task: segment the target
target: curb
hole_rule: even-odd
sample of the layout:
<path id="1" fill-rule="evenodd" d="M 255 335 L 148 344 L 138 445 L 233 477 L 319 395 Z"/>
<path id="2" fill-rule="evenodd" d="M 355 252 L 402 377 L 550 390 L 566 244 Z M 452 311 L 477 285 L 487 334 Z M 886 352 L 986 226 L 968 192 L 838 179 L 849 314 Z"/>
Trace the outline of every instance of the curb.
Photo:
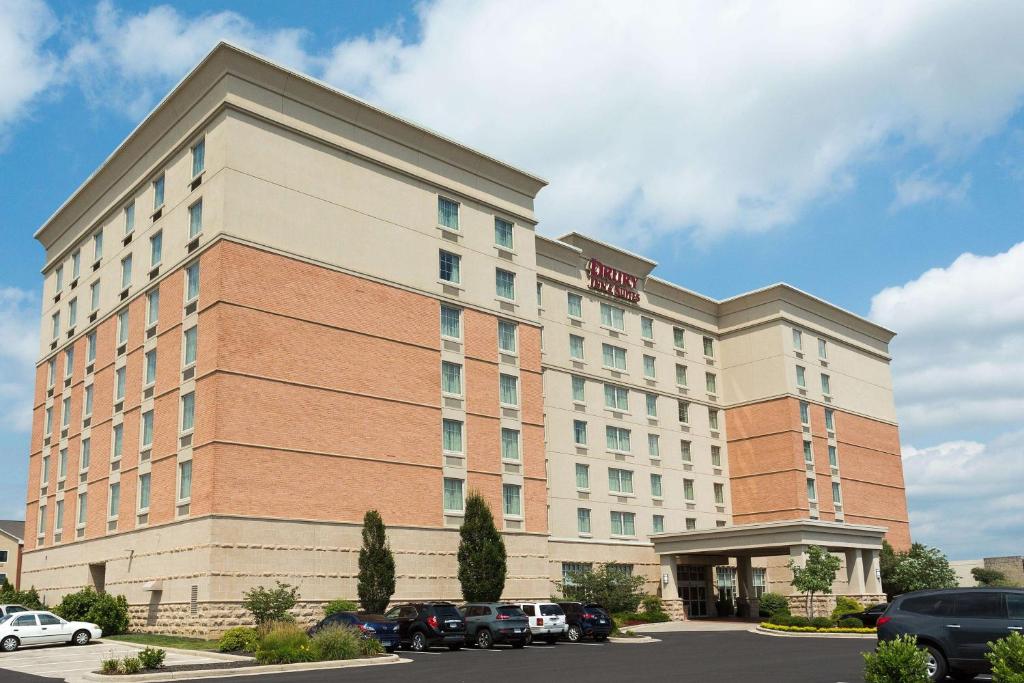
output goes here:
<path id="1" fill-rule="evenodd" d="M 608 640 L 610 643 L 629 644 L 645 644 L 662 642 L 658 639 L 656 639 L 649 636 L 642 636 L 633 638 L 625 637 L 609 637 Z"/>
<path id="2" fill-rule="evenodd" d="M 224 669 L 161 672 L 127 675 L 108 675 L 93 673 L 86 673 L 79 680 L 94 682 L 152 682 L 250 676 L 301 671 L 387 665 L 411 662 L 412 660 L 400 658 L 398 655 L 392 654 L 370 658 L 316 662 L 308 662 L 293 664 L 254 666 Z"/>
<path id="3" fill-rule="evenodd" d="M 121 645 L 134 648 L 141 650 L 150 647 L 161 649 L 169 653 L 206 658 L 218 661 L 247 661 L 253 659 L 250 657 L 214 651 L 197 650 L 149 645 L 111 639 L 107 640 L 100 639 L 93 642 L 97 645 Z"/>
<path id="4" fill-rule="evenodd" d="M 758 626 L 748 631 L 748 632 L 777 637 L 799 637 L 822 638 L 869 639 L 873 640 L 877 639 L 877 634 L 843 633 L 824 633 L 802 632 L 786 632 L 767 629 Z"/>

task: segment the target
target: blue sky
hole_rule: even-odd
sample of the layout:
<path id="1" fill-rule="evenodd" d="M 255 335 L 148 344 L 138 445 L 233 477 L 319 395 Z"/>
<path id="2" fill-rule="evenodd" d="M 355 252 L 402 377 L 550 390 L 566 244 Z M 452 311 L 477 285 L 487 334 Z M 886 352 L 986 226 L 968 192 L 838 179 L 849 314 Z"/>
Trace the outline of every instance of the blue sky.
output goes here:
<path id="1" fill-rule="evenodd" d="M 302 2 L 53 2 L 0 0 L 0 70 L 0 197 L 5 248 L 0 259 L 0 517 L 19 515 L 22 509 L 42 251 L 30 236 L 220 37 L 232 40 L 552 181 L 537 200 L 541 231 L 551 236 L 578 229 L 632 248 L 659 260 L 657 275 L 718 298 L 783 280 L 897 330 L 894 371 L 914 536 L 959 558 L 1024 552 L 1024 504 L 1016 496 L 1024 469 L 1024 248 L 1013 249 L 1024 237 L 1024 8 L 1015 3 L 789 4 L 586 3 L 552 2 Z"/>

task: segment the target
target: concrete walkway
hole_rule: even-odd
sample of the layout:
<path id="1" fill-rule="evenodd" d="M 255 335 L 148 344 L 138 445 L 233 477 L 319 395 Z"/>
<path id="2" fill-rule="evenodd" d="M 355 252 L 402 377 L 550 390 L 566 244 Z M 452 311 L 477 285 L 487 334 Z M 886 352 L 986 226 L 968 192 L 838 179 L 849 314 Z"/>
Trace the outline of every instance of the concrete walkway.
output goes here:
<path id="1" fill-rule="evenodd" d="M 673 632 L 703 632 L 726 631 L 746 631 L 755 627 L 758 622 L 735 620 L 696 619 L 687 621 L 674 621 L 626 627 L 622 630 L 630 630 L 640 634 L 647 634 Z"/>

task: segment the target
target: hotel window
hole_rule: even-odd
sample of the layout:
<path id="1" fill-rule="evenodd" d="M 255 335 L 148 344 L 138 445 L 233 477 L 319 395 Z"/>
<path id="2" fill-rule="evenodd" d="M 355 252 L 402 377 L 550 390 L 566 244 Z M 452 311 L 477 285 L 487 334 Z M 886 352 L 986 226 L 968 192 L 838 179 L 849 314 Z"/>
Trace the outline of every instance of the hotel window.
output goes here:
<path id="1" fill-rule="evenodd" d="M 801 401 L 799 405 L 800 407 L 800 418 L 802 424 L 807 425 L 810 423 L 809 410 L 809 405 L 807 402 Z"/>
<path id="2" fill-rule="evenodd" d="M 683 329 L 679 327 L 673 327 L 673 338 L 674 346 L 679 349 L 685 348 L 685 334 Z"/>
<path id="3" fill-rule="evenodd" d="M 754 598 L 760 598 L 766 591 L 767 584 L 766 577 L 766 569 L 755 567 L 753 570 L 753 574 Z"/>
<path id="4" fill-rule="evenodd" d="M 680 440 L 681 452 L 681 458 L 683 462 L 688 463 L 692 462 L 691 442 L 687 440 Z"/>
<path id="5" fill-rule="evenodd" d="M 112 483 L 109 488 L 109 498 L 108 517 L 115 518 L 119 515 L 120 497 L 120 483 Z"/>
<path id="6" fill-rule="evenodd" d="M 143 474 L 140 474 L 138 480 L 139 484 L 138 501 L 138 508 L 139 512 L 144 512 L 149 509 L 150 503 L 151 475 L 152 474 L 147 473 Z"/>
<path id="7" fill-rule="evenodd" d="M 192 460 L 179 463 L 178 468 L 178 502 L 189 500 L 191 497 L 192 475 Z"/>
<path id="8" fill-rule="evenodd" d="M 515 274 L 511 272 L 500 269 L 496 269 L 496 295 L 501 298 L 509 300 L 515 300 Z"/>
<path id="9" fill-rule="evenodd" d="M 442 390 L 443 393 L 459 396 L 462 396 L 462 366 L 458 364 L 446 361 L 442 361 L 441 368 Z"/>
<path id="10" fill-rule="evenodd" d="M 132 277 L 132 255 L 130 254 L 121 260 L 121 286 L 122 290 L 130 288 Z"/>
<path id="11" fill-rule="evenodd" d="M 48 407 L 45 409 L 44 430 L 45 435 L 49 436 L 52 432 L 52 407 Z"/>
<path id="12" fill-rule="evenodd" d="M 442 419 L 443 443 L 443 447 L 444 451 L 455 453 L 463 453 L 463 424 L 461 421 L 449 419 Z"/>
<path id="13" fill-rule="evenodd" d="M 59 450 L 58 467 L 58 481 L 63 481 L 66 477 L 67 471 L 68 453 L 66 448 Z"/>
<path id="14" fill-rule="evenodd" d="M 120 401 L 125 398 L 126 378 L 126 367 L 123 366 L 115 370 L 115 401 Z"/>
<path id="15" fill-rule="evenodd" d="M 813 457 L 812 442 L 805 440 L 803 443 L 803 451 L 805 462 L 812 463 L 813 461 Z"/>
<path id="16" fill-rule="evenodd" d="M 63 528 L 64 522 L 64 500 L 57 500 L 56 505 L 54 521 L 54 533 L 60 533 Z"/>
<path id="17" fill-rule="evenodd" d="M 45 486 L 49 480 L 49 469 L 50 457 L 47 455 L 42 458 L 41 465 L 41 477 L 40 479 L 41 485 Z"/>
<path id="18" fill-rule="evenodd" d="M 604 367 L 610 368 L 621 371 L 626 371 L 626 350 L 609 344 L 602 344 L 602 354 Z"/>
<path id="19" fill-rule="evenodd" d="M 60 315 L 59 311 L 54 313 L 51 318 L 52 326 L 52 339 L 57 340 L 60 334 Z"/>
<path id="20" fill-rule="evenodd" d="M 680 423 L 687 424 L 689 423 L 689 403 L 684 401 L 678 401 L 678 418 Z"/>
<path id="21" fill-rule="evenodd" d="M 62 399 L 62 428 L 68 427 L 70 423 L 71 402 L 71 398 L 69 396 Z"/>
<path id="22" fill-rule="evenodd" d="M 587 422 L 580 420 L 574 420 L 574 443 L 581 446 L 587 444 Z"/>
<path id="23" fill-rule="evenodd" d="M 38 536 L 44 536 L 46 527 L 46 505 L 39 505 L 38 532 Z"/>
<path id="24" fill-rule="evenodd" d="M 648 340 L 653 340 L 654 336 L 653 329 L 653 319 L 641 315 L 641 338 Z"/>
<path id="25" fill-rule="evenodd" d="M 818 352 L 819 358 L 824 360 L 828 358 L 827 349 L 827 343 L 825 339 L 818 338 Z"/>
<path id="26" fill-rule="evenodd" d="M 648 449 L 649 457 L 653 459 L 660 459 L 660 437 L 656 434 L 648 434 Z"/>
<path id="27" fill-rule="evenodd" d="M 69 378 L 73 375 L 74 363 L 74 347 L 70 347 L 65 350 L 64 357 L 65 355 L 65 378 Z"/>
<path id="28" fill-rule="evenodd" d="M 800 329 L 793 328 L 792 333 L 793 346 L 794 350 L 798 351 L 802 351 L 802 333 Z"/>
<path id="29" fill-rule="evenodd" d="M 712 394 L 717 394 L 717 379 L 715 373 L 706 373 L 706 389 L 707 393 Z"/>
<path id="30" fill-rule="evenodd" d="M 569 354 L 572 359 L 579 360 L 584 360 L 584 340 L 581 336 L 569 334 Z"/>
<path id="31" fill-rule="evenodd" d="M 512 484 L 503 484 L 503 511 L 505 516 L 521 516 L 522 512 L 521 495 L 521 486 Z"/>
<path id="32" fill-rule="evenodd" d="M 93 407 L 94 387 L 91 383 L 90 385 L 86 386 L 84 390 L 83 413 L 83 417 L 87 417 L 91 416 Z"/>
<path id="33" fill-rule="evenodd" d="M 676 382 L 677 386 L 682 387 L 687 387 L 687 366 L 680 364 L 676 364 L 676 373 L 675 371 L 676 378 Z"/>
<path id="34" fill-rule="evenodd" d="M 158 286 L 147 293 L 147 329 L 157 323 L 159 315 L 159 300 L 160 296 L 159 289 Z"/>
<path id="35" fill-rule="evenodd" d="M 188 432 L 194 428 L 195 396 L 194 392 L 190 392 L 182 396 L 181 403 L 182 407 L 181 432 Z"/>
<path id="36" fill-rule="evenodd" d="M 200 266 L 198 260 L 186 268 L 186 303 L 192 302 L 198 297 L 200 288 Z"/>
<path id="37" fill-rule="evenodd" d="M 605 404 L 606 408 L 621 411 L 628 411 L 628 391 L 626 388 L 609 384 L 604 385 Z"/>
<path id="38" fill-rule="evenodd" d="M 562 562 L 562 573 L 563 585 L 572 585 L 575 581 L 575 575 L 592 571 L 593 563 L 566 562 Z"/>
<path id="39" fill-rule="evenodd" d="M 836 446 L 828 445 L 828 456 L 829 462 L 831 467 L 838 467 L 837 450 Z"/>
<path id="40" fill-rule="evenodd" d="M 690 479 L 684 479 L 684 499 L 688 502 L 693 502 L 695 499 L 695 493 L 694 480 Z"/>
<path id="41" fill-rule="evenodd" d="M 657 418 L 657 396 L 654 394 L 647 394 L 645 398 L 646 406 L 646 413 L 649 418 Z"/>
<path id="42" fill-rule="evenodd" d="M 90 290 L 91 312 L 95 312 L 98 311 L 100 304 L 100 281 L 96 281 L 90 285 Z"/>
<path id="43" fill-rule="evenodd" d="M 647 355 L 643 355 L 643 370 L 645 378 L 652 379 L 656 378 L 656 370 L 655 357 Z"/>
<path id="44" fill-rule="evenodd" d="M 89 468 L 91 456 L 91 438 L 85 438 L 81 440 L 80 455 L 80 472 L 86 472 Z"/>
<path id="45" fill-rule="evenodd" d="M 570 317 L 581 318 L 583 317 L 582 310 L 582 296 L 571 292 L 567 293 L 568 309 L 568 314 Z"/>
<path id="46" fill-rule="evenodd" d="M 48 361 L 47 366 L 48 370 L 47 375 L 48 387 L 53 387 L 55 382 L 56 376 L 56 357 L 51 357 Z"/>
<path id="47" fill-rule="evenodd" d="M 500 401 L 503 405 L 514 406 L 518 406 L 519 402 L 518 395 L 518 378 L 512 375 L 500 374 L 499 380 L 500 396 Z"/>
<path id="48" fill-rule="evenodd" d="M 606 426 L 606 446 L 608 450 L 617 452 L 628 453 L 631 451 L 630 438 L 630 429 L 611 426 Z"/>
<path id="49" fill-rule="evenodd" d="M 129 327 L 129 309 L 126 308 L 118 313 L 117 321 L 118 333 L 118 345 L 122 345 L 126 343 L 128 339 Z"/>
<path id="50" fill-rule="evenodd" d="M 697 527 L 697 520 L 694 518 L 686 518 L 685 522 L 685 526 L 686 530 L 695 530 Z"/>
<path id="51" fill-rule="evenodd" d="M 724 490 L 724 484 L 720 483 L 714 483 L 714 499 L 716 505 L 724 505 L 725 501 Z"/>
<path id="52" fill-rule="evenodd" d="M 153 181 L 154 199 L 154 204 L 153 206 L 154 210 L 161 208 L 164 204 L 165 176 L 162 174 Z"/>
<path id="53" fill-rule="evenodd" d="M 449 306 L 441 305 L 440 309 L 441 331 L 441 336 L 456 340 L 461 340 L 461 310 Z"/>
<path id="54" fill-rule="evenodd" d="M 577 508 L 577 518 L 578 534 L 591 534 L 591 510 L 586 508 Z"/>
<path id="55" fill-rule="evenodd" d="M 576 482 L 576 488 L 579 490 L 590 490 L 589 471 L 589 465 L 577 463 L 575 466 Z"/>
<path id="56" fill-rule="evenodd" d="M 653 515 L 652 520 L 652 525 L 653 533 L 664 533 L 664 515 Z"/>
<path id="57" fill-rule="evenodd" d="M 536 301 L 538 307 L 542 307 L 543 302 L 543 298 L 542 294 L 543 290 L 543 286 L 541 282 L 536 282 Z"/>
<path id="58" fill-rule="evenodd" d="M 123 424 L 118 424 L 113 427 L 112 461 L 121 458 L 123 451 Z"/>
<path id="59" fill-rule="evenodd" d="M 188 238 L 191 240 L 198 236 L 202 231 L 203 227 L 203 201 L 200 199 L 188 207 L 189 223 Z"/>
<path id="60" fill-rule="evenodd" d="M 103 244 L 103 233 L 100 229 L 93 237 L 94 261 L 97 262 L 102 258 Z"/>
<path id="61" fill-rule="evenodd" d="M 197 335 L 198 329 L 196 325 L 184 331 L 184 367 L 188 367 L 194 364 L 197 358 Z"/>
<path id="62" fill-rule="evenodd" d="M 134 230 L 135 220 L 135 205 L 134 201 L 124 207 L 123 213 L 124 223 L 124 234 L 126 235 L 130 234 Z M 96 258 L 97 260 L 101 257 L 97 252 Z"/>
<path id="63" fill-rule="evenodd" d="M 713 467 L 721 467 L 722 463 L 721 456 L 721 446 L 711 446 L 711 460 Z"/>
<path id="64" fill-rule="evenodd" d="M 574 402 L 583 403 L 585 402 L 585 394 L 586 380 L 582 377 L 576 376 L 572 376 L 572 398 Z"/>
<path id="65" fill-rule="evenodd" d="M 459 204 L 452 200 L 438 196 L 438 224 L 452 230 L 459 230 Z"/>
<path id="66" fill-rule="evenodd" d="M 517 353 L 517 324 L 505 321 L 498 321 L 498 342 L 499 350 L 503 352 L 513 354 Z"/>
<path id="67" fill-rule="evenodd" d="M 68 322 L 69 328 L 73 328 L 77 322 L 77 297 L 73 298 L 69 301 L 68 312 Z"/>
<path id="68" fill-rule="evenodd" d="M 192 158 L 192 177 L 194 178 L 201 174 L 205 168 L 205 137 L 191 147 Z"/>
<path id="69" fill-rule="evenodd" d="M 87 336 L 87 363 L 92 363 L 96 360 L 97 337 L 95 330 Z"/>
<path id="70" fill-rule="evenodd" d="M 460 512 L 464 511 L 463 480 L 452 478 L 444 478 L 443 483 L 443 503 L 445 511 Z"/>
<path id="71" fill-rule="evenodd" d="M 840 482 L 832 482 L 832 495 L 834 504 L 838 506 L 842 504 L 840 486 Z"/>
<path id="72" fill-rule="evenodd" d="M 159 231 L 150 237 L 151 251 L 151 268 L 159 265 L 162 260 L 162 231 Z"/>
<path id="73" fill-rule="evenodd" d="M 797 365 L 796 368 L 796 382 L 797 386 L 801 388 L 805 388 L 806 386 L 805 367 Z"/>
<path id="74" fill-rule="evenodd" d="M 55 274 L 55 291 L 60 292 L 63 288 L 64 277 L 64 273 L 63 264 L 56 267 Z"/>
<path id="75" fill-rule="evenodd" d="M 153 438 L 154 416 L 154 412 L 150 410 L 142 414 L 142 445 L 144 448 L 152 445 Z"/>
<path id="76" fill-rule="evenodd" d="M 651 473 L 650 478 L 651 495 L 655 498 L 663 498 L 662 483 L 662 476 L 659 474 L 655 474 Z"/>
<path id="77" fill-rule="evenodd" d="M 624 310 L 606 303 L 601 303 L 600 307 L 601 317 L 601 325 L 612 328 L 620 331 L 624 331 Z"/>
<path id="78" fill-rule="evenodd" d="M 460 269 L 461 257 L 452 253 L 441 250 L 439 252 L 439 279 L 446 282 L 457 284 L 461 283 Z"/>
<path id="79" fill-rule="evenodd" d="M 611 534 L 619 536 L 635 536 L 635 514 L 628 512 L 611 511 L 610 515 L 611 521 Z"/>
<path id="80" fill-rule="evenodd" d="M 77 525 L 79 527 L 84 527 L 87 519 L 87 493 L 79 493 L 78 498 Z"/>
<path id="81" fill-rule="evenodd" d="M 714 358 L 714 343 L 712 338 L 704 336 L 703 339 L 703 345 L 704 355 L 709 358 Z"/>
<path id="82" fill-rule="evenodd" d="M 81 253 L 79 249 L 76 249 L 72 255 L 72 279 L 77 280 L 80 275 L 81 257 Z"/>
<path id="83" fill-rule="evenodd" d="M 518 461 L 521 459 L 520 448 L 520 434 L 519 430 L 507 428 L 501 428 L 501 456 L 503 460 L 510 461 Z"/>
<path id="84" fill-rule="evenodd" d="M 830 408 L 826 408 L 824 411 L 825 415 L 825 423 L 827 431 L 835 431 L 834 422 L 834 410 Z"/>
<path id="85" fill-rule="evenodd" d="M 822 393 L 827 396 L 831 394 L 830 387 L 830 376 L 826 374 L 821 374 L 821 385 Z"/>
<path id="86" fill-rule="evenodd" d="M 817 499 L 815 481 L 813 478 L 807 478 L 807 493 L 809 501 L 815 502 Z"/>
<path id="87" fill-rule="evenodd" d="M 719 420 L 719 411 L 716 409 L 710 409 L 710 407 L 708 411 L 709 419 L 709 427 L 711 431 L 717 431 L 720 429 Z"/>
<path id="88" fill-rule="evenodd" d="M 499 218 L 495 218 L 495 244 L 500 247 L 510 250 L 514 249 L 513 234 L 513 223 Z"/>

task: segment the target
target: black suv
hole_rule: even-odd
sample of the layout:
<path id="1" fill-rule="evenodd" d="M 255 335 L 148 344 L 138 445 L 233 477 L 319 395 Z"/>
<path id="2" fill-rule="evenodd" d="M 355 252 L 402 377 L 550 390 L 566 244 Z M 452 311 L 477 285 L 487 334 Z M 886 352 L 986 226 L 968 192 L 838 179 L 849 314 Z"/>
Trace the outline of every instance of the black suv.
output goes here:
<path id="1" fill-rule="evenodd" d="M 444 602 L 404 604 L 394 607 L 384 615 L 384 619 L 397 621 L 399 625 L 399 635 L 401 644 L 415 651 L 423 651 L 435 646 L 446 646 L 451 650 L 458 650 L 464 645 L 466 636 L 466 626 L 465 621 L 453 603 Z"/>
<path id="2" fill-rule="evenodd" d="M 931 681 L 943 681 L 947 675 L 957 680 L 970 680 L 978 673 L 988 671 L 990 667 L 984 656 L 988 649 L 987 643 L 1024 631 L 1024 589 L 965 588 L 957 589 L 919 591 L 899 596 L 894 599 L 885 613 L 877 622 L 879 642 L 893 639 L 902 634 L 916 635 L 918 643 L 928 650 L 928 673 Z"/>
<path id="3" fill-rule="evenodd" d="M 598 604 L 592 603 L 568 602 L 559 602 L 558 605 L 565 611 L 567 628 L 565 636 L 570 642 L 577 642 L 586 637 L 591 637 L 596 641 L 604 641 L 613 630 L 613 623 L 606 610 Z"/>

